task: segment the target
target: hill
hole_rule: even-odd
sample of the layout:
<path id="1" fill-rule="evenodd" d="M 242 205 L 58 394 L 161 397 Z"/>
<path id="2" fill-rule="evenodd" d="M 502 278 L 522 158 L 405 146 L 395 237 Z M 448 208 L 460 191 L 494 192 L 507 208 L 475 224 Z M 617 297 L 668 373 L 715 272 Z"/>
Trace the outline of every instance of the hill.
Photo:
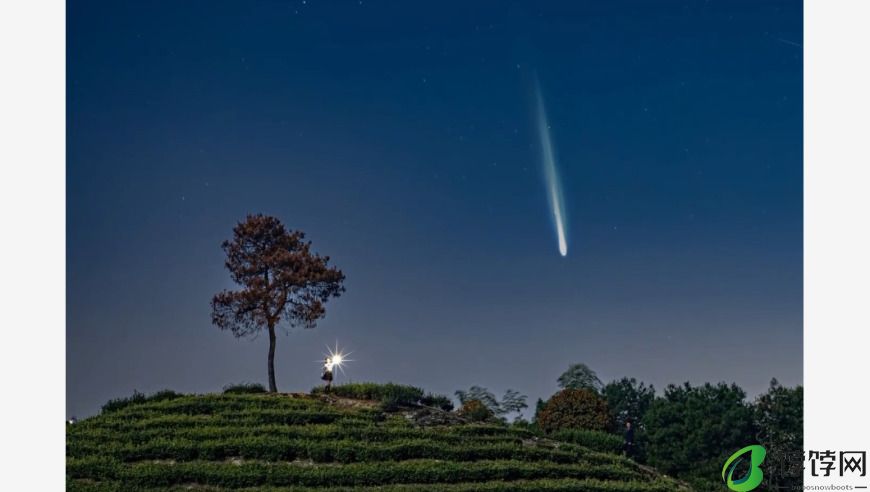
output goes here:
<path id="1" fill-rule="evenodd" d="M 668 492 L 682 489 L 679 484 L 614 453 L 613 436 L 570 433 L 560 436 L 586 444 L 546 438 L 531 431 L 499 423 L 470 423 L 450 412 L 420 405 L 404 405 L 400 402 L 343 398 L 330 395 L 264 394 L 179 395 L 168 391 L 146 398 L 142 396 L 107 403 L 101 414 L 67 427 L 67 489 L 73 491 L 263 490 L 278 491 L 320 490 L 447 491 L 533 491 Z"/>

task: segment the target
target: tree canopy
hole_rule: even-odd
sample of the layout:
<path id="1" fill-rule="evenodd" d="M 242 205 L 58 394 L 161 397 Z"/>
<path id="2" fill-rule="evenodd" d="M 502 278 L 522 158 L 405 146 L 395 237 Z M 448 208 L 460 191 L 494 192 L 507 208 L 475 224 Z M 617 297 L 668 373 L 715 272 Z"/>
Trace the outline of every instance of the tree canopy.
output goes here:
<path id="1" fill-rule="evenodd" d="M 486 388 L 474 385 L 467 390 L 456 390 L 455 395 L 462 405 L 470 401 L 475 400 L 479 401 L 494 413 L 498 413 L 500 410 L 498 401 L 494 394 L 487 389 Z"/>
<path id="2" fill-rule="evenodd" d="M 550 432 L 567 429 L 581 429 L 597 431 L 606 431 L 610 426 L 610 413 L 604 400 L 599 394 L 587 388 L 581 389 L 565 389 L 557 393 L 546 402 L 538 414 L 536 422 L 543 431 Z"/>
<path id="3" fill-rule="evenodd" d="M 754 412 L 754 420 L 759 444 L 763 445 L 767 451 L 767 465 L 778 472 L 766 474 L 764 478 L 767 489 L 797 489 L 802 483 L 803 417 L 803 386 L 792 388 L 783 387 L 776 379 L 772 379 L 768 391 L 757 398 L 753 406 Z"/>
<path id="4" fill-rule="evenodd" d="M 500 402 L 487 388 L 474 385 L 467 390 L 457 390 L 454 395 L 459 399 L 461 406 L 472 401 L 477 401 L 488 408 L 495 416 L 501 417 L 514 412 L 518 413 L 528 407 L 527 400 L 527 396 L 521 394 L 517 391 L 508 388 Z"/>
<path id="5" fill-rule="evenodd" d="M 634 378 L 624 378 L 610 382 L 603 387 L 602 393 L 612 414 L 613 420 L 617 429 L 622 429 L 627 421 L 631 421 L 636 424 L 640 424 L 643 417 L 655 398 L 655 392 L 654 387 L 638 381 Z"/>
<path id="6" fill-rule="evenodd" d="M 598 393 L 602 387 L 602 382 L 594 371 L 585 364 L 581 363 L 577 363 L 571 365 L 558 379 L 558 384 L 561 389 L 588 389 Z"/>
<path id="7" fill-rule="evenodd" d="M 500 403 L 500 407 L 505 414 L 517 413 L 519 415 L 522 410 L 528 407 L 527 400 L 527 396 L 520 394 L 517 390 L 507 389 Z"/>
<path id="8" fill-rule="evenodd" d="M 735 384 L 720 383 L 715 386 L 709 383 L 695 387 L 686 382 L 683 386 L 669 385 L 665 390 L 663 397 L 655 399 L 643 419 L 649 444 L 648 457 L 650 464 L 667 473 L 680 473 L 714 460 L 716 465 L 721 467 L 720 458 L 755 441 L 752 420 L 752 407 L 745 402 L 746 393 Z"/>

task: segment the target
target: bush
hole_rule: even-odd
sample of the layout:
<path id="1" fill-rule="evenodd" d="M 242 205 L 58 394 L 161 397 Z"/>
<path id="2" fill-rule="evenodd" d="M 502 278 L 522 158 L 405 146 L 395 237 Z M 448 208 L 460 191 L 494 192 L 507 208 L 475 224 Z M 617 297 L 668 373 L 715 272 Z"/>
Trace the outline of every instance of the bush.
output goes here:
<path id="1" fill-rule="evenodd" d="M 146 402 L 154 402 L 172 400 L 183 397 L 186 395 L 168 389 L 164 389 L 157 392 L 146 398 Z"/>
<path id="2" fill-rule="evenodd" d="M 282 487 L 327 487 L 334 491 L 336 487 L 393 484 L 442 484 L 477 481 L 532 479 L 557 477 L 578 479 L 593 478 L 607 480 L 638 480 L 644 477 L 638 473 L 616 464 L 602 465 L 549 463 L 544 461 L 526 462 L 513 460 L 495 461 L 451 462 L 427 460 L 349 463 L 342 466 L 300 466 L 290 463 L 244 463 L 236 465 L 222 462 L 193 462 L 165 463 L 141 462 L 123 467 L 106 463 L 91 463 L 80 460 L 67 460 L 68 478 L 77 479 L 98 478 L 117 479 L 124 483 L 126 490 L 139 490 L 151 487 L 161 487 L 194 483 L 212 487 L 229 489 L 270 486 Z M 101 476 L 96 472 L 105 466 L 107 473 Z"/>
<path id="3" fill-rule="evenodd" d="M 351 486 L 341 487 L 329 487 L 334 492 L 357 492 L 361 490 L 376 490 L 384 492 L 574 492 L 578 491 L 591 492 L 674 492 L 676 485 L 673 481 L 665 480 L 658 480 L 654 482 L 642 482 L 634 480 L 622 483 L 605 480 L 582 478 L 568 479 L 560 478 L 546 479 L 515 480 L 509 481 L 498 480 L 479 482 L 465 482 L 449 484 L 442 483 L 430 484 L 395 484 L 364 489 Z M 77 481 L 72 479 L 67 486 L 69 492 L 115 492 L 123 489 L 122 482 L 93 482 L 85 480 Z M 301 487 L 286 488 L 282 487 L 257 487 L 256 490 L 264 492 L 300 492 L 308 489 Z M 185 492 L 191 490 L 191 487 L 176 486 L 168 489 L 147 489 L 154 492 Z M 696 490 L 714 490 L 711 488 Z"/>
<path id="4" fill-rule="evenodd" d="M 389 384 L 383 385 L 382 392 L 379 399 L 385 409 L 392 410 L 400 406 L 412 406 L 419 405 L 424 395 L 423 390 L 416 387 L 387 383 Z"/>
<path id="5" fill-rule="evenodd" d="M 581 429 L 566 429 L 552 433 L 551 437 L 558 440 L 572 443 L 598 451 L 609 453 L 621 453 L 623 446 L 623 439 L 616 435 L 605 432 L 594 431 Z"/>
<path id="6" fill-rule="evenodd" d="M 267 392 L 265 387 L 259 383 L 240 383 L 238 384 L 231 384 L 223 387 L 223 394 L 259 394 Z"/>
<path id="7" fill-rule="evenodd" d="M 483 403 L 479 400 L 467 400 L 458 411 L 459 415 L 473 422 L 484 422 L 494 419 L 494 413 Z"/>
<path id="8" fill-rule="evenodd" d="M 154 402 L 175 399 L 184 396 L 171 390 L 166 389 L 157 392 L 148 397 L 144 394 L 134 390 L 133 394 L 129 397 L 119 398 L 110 400 L 102 406 L 102 413 L 114 412 L 122 409 L 134 404 L 139 404 L 149 402 Z"/>
<path id="9" fill-rule="evenodd" d="M 133 394 L 129 397 L 124 397 L 110 400 L 102 406 L 102 412 L 105 413 L 117 411 L 137 403 L 143 403 L 147 400 L 144 394 L 134 390 Z"/>
<path id="10" fill-rule="evenodd" d="M 429 393 L 423 397 L 420 401 L 421 404 L 426 406 L 435 407 L 445 411 L 451 411 L 454 409 L 454 405 L 451 399 L 446 396 Z"/>
<path id="11" fill-rule="evenodd" d="M 538 430 L 536 425 L 533 423 L 528 421 L 523 418 L 519 418 L 510 423 L 510 427 L 513 429 L 523 430 L 525 431 L 534 432 Z"/>
<path id="12" fill-rule="evenodd" d="M 554 395 L 546 404 L 539 413 L 537 423 L 542 430 L 548 433 L 564 429 L 583 429 L 599 431 L 607 430 L 610 426 L 610 414 L 606 402 L 598 395 L 590 390 L 584 389 L 565 389 Z"/>
<path id="13" fill-rule="evenodd" d="M 419 405 L 424 397 L 424 392 L 421 388 L 391 383 L 382 384 L 374 383 L 350 383 L 332 387 L 329 393 L 336 396 L 355 399 L 372 400 L 380 401 L 383 406 L 389 409 L 393 409 L 399 406 L 412 406 Z M 324 387 L 317 387 L 312 390 L 312 394 L 322 394 L 326 391 Z"/>
<path id="14" fill-rule="evenodd" d="M 139 443 L 129 441 L 108 443 L 95 440 L 80 440 L 68 446 L 67 455 L 72 458 L 85 458 L 91 456 L 107 456 L 122 462 L 153 460 L 193 461 L 197 460 L 220 461 L 235 457 L 251 460 L 276 461 L 310 460 L 317 463 L 336 463 L 402 461 L 417 459 L 436 459 L 445 461 L 516 460 L 531 462 L 543 461 L 567 464 L 585 460 L 593 464 L 613 463 L 612 456 L 601 462 L 594 462 L 585 448 L 564 444 L 558 447 L 544 447 L 524 446 L 521 440 L 478 440 L 470 442 L 457 439 L 450 441 L 434 440 L 423 434 L 410 438 L 400 438 L 379 442 L 371 442 L 348 438 L 325 439 L 286 438 L 282 436 L 241 436 L 198 440 L 165 436 Z"/>

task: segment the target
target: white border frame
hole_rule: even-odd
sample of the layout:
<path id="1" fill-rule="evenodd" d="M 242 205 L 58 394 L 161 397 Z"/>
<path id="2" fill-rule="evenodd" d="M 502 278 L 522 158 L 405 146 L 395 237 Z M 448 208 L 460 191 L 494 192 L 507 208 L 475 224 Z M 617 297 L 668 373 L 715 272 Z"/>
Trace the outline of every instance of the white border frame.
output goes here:
<path id="1" fill-rule="evenodd" d="M 870 38 L 867 24 L 870 19 L 870 2 L 859 0 L 807 0 L 804 5 L 804 41 L 805 135 L 804 158 L 804 346 L 805 426 L 805 450 L 870 451 L 870 428 L 866 421 L 870 399 L 868 352 L 870 348 L 870 231 L 870 151 L 867 146 L 870 139 L 870 54 Z M 805 472 L 805 485 L 857 484 L 856 479 L 812 478 L 808 466 Z M 870 475 L 859 484 L 868 485 Z"/>
<path id="2" fill-rule="evenodd" d="M 0 244 L 5 276 L 0 285 L 5 327 L 0 352 L 4 399 L 0 412 L 0 462 L 7 473 L 0 477 L 3 490 L 60 490 L 65 487 L 64 456 L 65 337 L 65 6 L 63 1 L 7 2 L 0 4 L 0 53 L 5 75 L 0 80 L 0 209 L 3 231 Z M 804 333 L 805 447 L 809 449 L 870 450 L 870 426 L 864 421 L 869 401 L 867 351 L 870 346 L 870 272 L 868 220 L 870 188 L 870 123 L 870 75 L 868 69 L 870 2 L 859 0 L 809 0 L 805 1 L 805 329 Z M 807 475 L 807 484 L 819 483 Z"/>
<path id="3" fill-rule="evenodd" d="M 0 477 L 0 490 L 65 490 L 65 484 L 65 213 L 65 3 L 56 0 L 39 2 L 0 2 L 0 56 L 3 72 L 0 82 L 0 254 L 3 266 L 3 280 L 0 284 L 3 336 L 0 346 L 0 373 L 3 379 L 0 413 L 0 457 L 3 473 Z"/>

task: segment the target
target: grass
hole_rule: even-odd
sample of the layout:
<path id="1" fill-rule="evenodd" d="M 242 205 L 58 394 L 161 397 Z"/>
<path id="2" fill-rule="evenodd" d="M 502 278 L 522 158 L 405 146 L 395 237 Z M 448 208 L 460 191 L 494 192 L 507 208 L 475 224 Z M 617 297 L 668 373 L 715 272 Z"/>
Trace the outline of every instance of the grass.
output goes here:
<path id="1" fill-rule="evenodd" d="M 113 401 L 101 414 L 67 427 L 67 489 L 77 491 L 139 490 L 143 491 L 198 490 L 269 490 L 273 491 L 338 490 L 551 491 L 650 492 L 680 490 L 679 484 L 643 468 L 613 452 L 614 442 L 598 435 L 578 433 L 549 439 L 528 430 L 501 424 L 461 424 L 420 427 L 408 418 L 414 411 L 413 406 L 385 411 L 386 406 L 340 406 L 327 396 L 283 395 L 235 392 L 217 395 L 190 396 L 164 392 L 160 397 L 138 395 Z M 409 399 L 421 400 L 422 391 L 364 385 L 343 393 L 410 406 Z"/>

